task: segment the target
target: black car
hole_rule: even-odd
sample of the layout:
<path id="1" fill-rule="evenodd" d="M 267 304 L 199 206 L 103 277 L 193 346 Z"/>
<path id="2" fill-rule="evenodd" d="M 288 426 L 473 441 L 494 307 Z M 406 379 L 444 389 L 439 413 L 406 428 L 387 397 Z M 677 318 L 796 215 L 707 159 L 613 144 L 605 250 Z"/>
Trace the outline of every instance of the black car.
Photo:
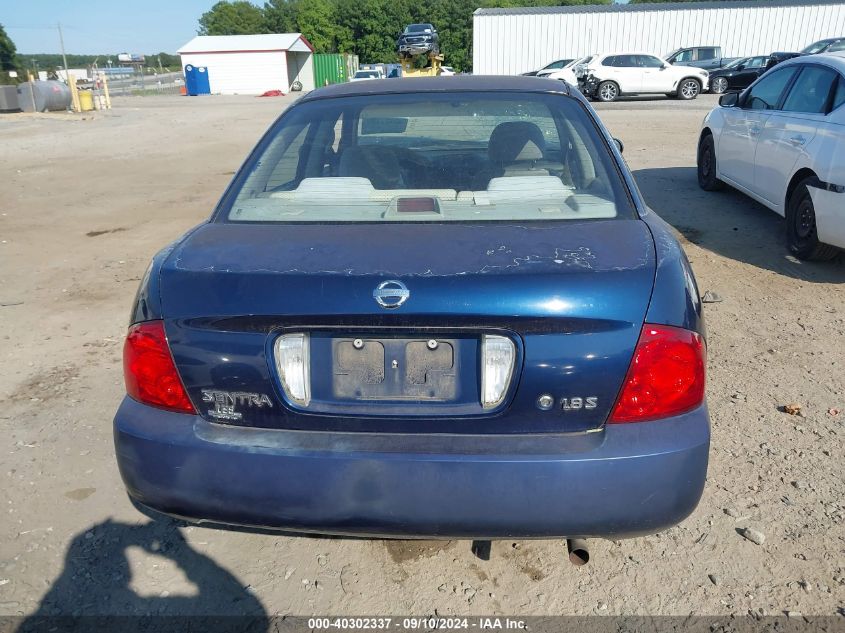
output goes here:
<path id="1" fill-rule="evenodd" d="M 818 41 L 806 47 L 799 52 L 806 55 L 836 52 L 841 51 L 845 51 L 845 36 L 839 37 L 830 38 Z"/>
<path id="2" fill-rule="evenodd" d="M 439 54 L 439 36 L 434 26 L 429 23 L 421 23 L 407 25 L 397 41 L 397 49 L 400 56 L 407 57 L 422 54 Z"/>
<path id="3" fill-rule="evenodd" d="M 710 92 L 720 94 L 730 90 L 740 90 L 746 88 L 752 83 L 766 70 L 766 64 L 770 57 L 765 55 L 742 58 L 735 60 L 722 69 L 715 70 L 710 72 Z"/>
<path id="4" fill-rule="evenodd" d="M 772 53 L 767 61 L 766 68 L 769 69 L 782 62 L 792 58 L 804 55 L 810 55 L 845 51 L 845 36 L 820 40 L 811 44 L 803 49 L 799 52 L 785 52 L 781 51 Z"/>

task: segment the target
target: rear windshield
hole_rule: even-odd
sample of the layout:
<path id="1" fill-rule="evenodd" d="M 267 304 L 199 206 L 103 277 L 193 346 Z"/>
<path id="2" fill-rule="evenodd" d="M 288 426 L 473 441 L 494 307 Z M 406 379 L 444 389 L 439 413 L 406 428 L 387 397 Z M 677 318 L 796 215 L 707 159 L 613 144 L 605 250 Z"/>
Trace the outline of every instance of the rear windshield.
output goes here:
<path id="1" fill-rule="evenodd" d="M 749 62 L 753 58 L 739 58 L 734 60 L 723 66 L 724 69 L 733 68 L 741 64 Z"/>
<path id="2" fill-rule="evenodd" d="M 216 217 L 238 222 L 409 222 L 612 219 L 633 217 L 633 208 L 618 169 L 587 110 L 575 99 L 558 95 L 530 93 L 410 93 L 325 99 L 296 105 L 280 118 L 239 172 Z"/>
<path id="3" fill-rule="evenodd" d="M 819 53 L 823 51 L 830 45 L 833 40 L 822 40 L 812 44 L 801 50 L 801 53 L 808 54 L 815 54 Z"/>

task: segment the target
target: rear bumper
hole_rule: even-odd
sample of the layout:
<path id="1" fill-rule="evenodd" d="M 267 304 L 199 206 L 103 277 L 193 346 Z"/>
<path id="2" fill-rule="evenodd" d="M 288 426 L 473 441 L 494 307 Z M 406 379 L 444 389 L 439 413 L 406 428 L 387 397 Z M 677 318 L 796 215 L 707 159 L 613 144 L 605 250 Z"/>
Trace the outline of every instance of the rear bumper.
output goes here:
<path id="1" fill-rule="evenodd" d="M 116 453 L 121 475 L 132 498 L 158 511 L 194 520 L 335 534 L 445 538 L 478 538 L 627 537 L 656 532 L 678 523 L 694 511 L 703 490 L 708 460 L 709 422 L 706 406 L 679 417 L 654 422 L 611 426 L 596 434 L 530 436 L 424 436 L 260 430 L 212 425 L 201 418 L 154 409 L 125 398 L 114 420 Z"/>
<path id="2" fill-rule="evenodd" d="M 815 187 L 809 188 L 815 212 L 818 237 L 821 242 L 834 246 L 845 249 L 845 194 Z"/>

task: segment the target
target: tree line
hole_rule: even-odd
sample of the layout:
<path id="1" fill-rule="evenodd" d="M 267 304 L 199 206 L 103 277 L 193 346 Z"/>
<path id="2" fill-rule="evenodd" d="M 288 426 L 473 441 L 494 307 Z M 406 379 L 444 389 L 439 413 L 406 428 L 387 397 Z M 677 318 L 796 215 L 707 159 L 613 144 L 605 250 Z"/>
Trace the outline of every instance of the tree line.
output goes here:
<path id="1" fill-rule="evenodd" d="M 472 56 L 472 14 L 478 7 L 553 6 L 595 4 L 609 4 L 611 0 L 268 0 L 261 8 L 245 0 L 221 0 L 200 17 L 198 33 L 202 35 L 223 35 L 301 32 L 314 47 L 317 53 L 351 53 L 357 55 L 362 63 L 390 62 L 396 59 L 395 43 L 398 36 L 407 24 L 418 22 L 431 22 L 437 28 L 446 63 L 459 71 L 471 70 Z"/>
<path id="2" fill-rule="evenodd" d="M 246 0 L 221 0 L 200 17 L 198 33 L 202 35 L 223 35 L 300 32 L 311 42 L 317 53 L 354 53 L 364 63 L 390 62 L 395 60 L 395 41 L 406 24 L 418 22 L 433 23 L 438 31 L 446 63 L 460 71 L 471 70 L 472 54 L 472 14 L 478 8 L 530 6 L 557 6 L 599 4 L 609 4 L 612 0 L 267 0 L 262 8 Z M 633 3 L 676 1 L 672 0 L 629 0 Z M 681 0 L 693 2 L 700 0 Z"/>
<path id="3" fill-rule="evenodd" d="M 108 66 L 108 61 L 111 60 L 113 66 L 121 65 L 115 52 L 108 54 L 66 54 L 68 68 L 87 68 L 96 63 L 98 67 L 103 68 Z M 29 70 L 52 70 L 65 67 L 61 54 L 42 54 L 18 55 L 21 65 Z M 180 56 L 162 52 L 145 55 L 145 68 L 158 71 L 160 60 L 162 70 L 180 70 L 181 66 Z"/>
<path id="4" fill-rule="evenodd" d="M 460 71 L 471 70 L 472 52 L 472 14 L 478 8 L 530 6 L 556 6 L 598 4 L 609 4 L 611 0 L 267 0 L 262 8 L 246 0 L 221 0 L 199 18 L 199 35 L 225 35 L 300 32 L 312 43 L 318 53 L 350 53 L 358 55 L 362 63 L 387 62 L 395 60 L 395 40 L 405 25 L 416 22 L 432 22 L 438 30 L 442 49 L 449 65 Z M 0 24 L 0 83 L 14 83 L 25 78 L 25 71 L 45 70 L 49 72 L 64 67 L 60 54 L 34 54 L 23 56 L 17 53 L 15 45 Z M 116 53 L 96 55 L 67 54 L 68 67 L 88 67 L 96 62 L 103 68 L 110 58 L 117 64 Z M 163 52 L 146 56 L 146 66 L 150 69 L 162 68 L 168 70 L 181 69 L 181 63 L 178 55 Z M 630 3 L 663 2 L 679 0 L 630 0 Z M 10 70 L 19 72 L 17 80 L 9 77 Z"/>

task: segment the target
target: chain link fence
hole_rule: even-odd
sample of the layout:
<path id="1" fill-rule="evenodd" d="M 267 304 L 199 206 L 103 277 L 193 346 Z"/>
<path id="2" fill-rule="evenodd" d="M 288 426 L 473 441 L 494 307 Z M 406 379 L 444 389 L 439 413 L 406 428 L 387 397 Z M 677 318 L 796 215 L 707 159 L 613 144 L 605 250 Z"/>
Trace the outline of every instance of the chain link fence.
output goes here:
<path id="1" fill-rule="evenodd" d="M 184 86 L 184 77 L 181 71 L 167 72 L 142 72 L 135 68 L 113 69 L 103 72 L 108 78 L 109 93 L 113 96 L 146 96 L 164 94 L 180 94 Z"/>

